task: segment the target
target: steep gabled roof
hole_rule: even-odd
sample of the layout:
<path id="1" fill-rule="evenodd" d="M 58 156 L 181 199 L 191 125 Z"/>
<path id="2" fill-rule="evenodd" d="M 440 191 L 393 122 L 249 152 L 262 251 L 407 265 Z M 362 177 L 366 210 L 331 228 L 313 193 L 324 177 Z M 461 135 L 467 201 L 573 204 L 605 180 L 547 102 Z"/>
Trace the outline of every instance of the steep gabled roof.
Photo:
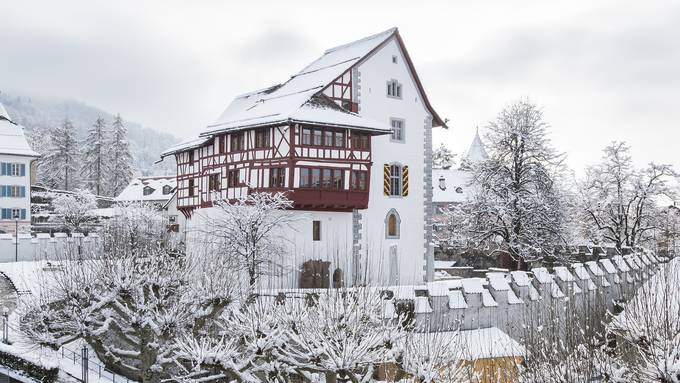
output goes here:
<path id="1" fill-rule="evenodd" d="M 25 136 L 23 127 L 13 122 L 1 102 L 0 105 L 0 154 L 6 154 L 33 157 L 39 157 L 38 153 L 32 150 Z"/>
<path id="2" fill-rule="evenodd" d="M 467 153 L 465 158 L 472 163 L 477 163 L 482 162 L 488 159 L 488 154 L 482 141 L 480 137 L 477 129 L 475 136 Z"/>
<path id="3" fill-rule="evenodd" d="M 340 108 L 330 108 L 322 114 L 320 107 L 309 108 L 310 104 L 315 102 L 314 98 L 333 81 L 364 60 L 382 47 L 394 37 L 400 45 L 422 97 L 428 109 L 433 116 L 433 126 L 442 126 L 444 123 L 431 106 L 426 96 L 409 55 L 396 28 L 391 29 L 362 39 L 326 50 L 323 55 L 305 67 L 283 84 L 275 85 L 262 90 L 244 94 L 235 98 L 214 124 L 208 126 L 209 130 L 201 135 L 209 135 L 224 131 L 294 121 L 316 122 L 326 124 L 338 120 L 347 125 L 376 130 L 391 131 L 386 124 L 375 122 Z"/>

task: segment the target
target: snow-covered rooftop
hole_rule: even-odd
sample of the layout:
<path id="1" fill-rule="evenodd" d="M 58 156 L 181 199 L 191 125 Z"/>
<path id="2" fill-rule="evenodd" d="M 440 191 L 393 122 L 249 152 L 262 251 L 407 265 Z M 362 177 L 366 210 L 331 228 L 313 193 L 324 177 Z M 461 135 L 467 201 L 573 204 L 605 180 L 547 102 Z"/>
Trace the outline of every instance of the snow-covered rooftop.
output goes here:
<path id="1" fill-rule="evenodd" d="M 154 177 L 140 177 L 133 179 L 130 183 L 114 200 L 124 202 L 147 201 L 152 202 L 169 200 L 172 196 L 177 184 L 175 176 L 156 176 Z"/>
<path id="2" fill-rule="evenodd" d="M 458 333 L 463 345 L 463 357 L 467 360 L 473 360 L 508 357 L 519 357 L 524 356 L 525 352 L 524 348 L 516 341 L 504 332 L 496 327 L 462 331 Z"/>
<path id="3" fill-rule="evenodd" d="M 403 44 L 396 28 L 392 28 L 383 32 L 326 50 L 323 55 L 309 64 L 282 84 L 274 85 L 264 89 L 240 95 L 233 100 L 215 122 L 211 124 L 199 135 L 165 151 L 161 157 L 202 144 L 201 137 L 209 137 L 221 132 L 245 129 L 261 126 L 292 123 L 307 123 L 331 126 L 359 128 L 379 134 L 389 134 L 391 130 L 387 123 L 372 120 L 351 112 L 339 106 L 322 93 L 323 89 L 379 48 L 392 39 L 396 39 L 399 44 Z M 421 92 L 425 103 L 433 115 L 433 126 L 443 126 L 442 120 L 430 106 L 425 94 Z M 403 48 L 408 64 L 412 65 L 405 48 Z M 413 75 L 420 88 L 420 82 L 414 70 Z"/>
<path id="4" fill-rule="evenodd" d="M 0 154 L 7 154 L 34 157 L 39 157 L 38 153 L 32 150 L 25 136 L 23 127 L 14 123 L 4 107 L 0 102 Z"/>
<path id="5" fill-rule="evenodd" d="M 472 175 L 470 171 L 458 169 L 432 169 L 433 189 L 433 202 L 438 203 L 460 203 L 468 201 L 471 197 L 472 193 L 470 183 Z"/>

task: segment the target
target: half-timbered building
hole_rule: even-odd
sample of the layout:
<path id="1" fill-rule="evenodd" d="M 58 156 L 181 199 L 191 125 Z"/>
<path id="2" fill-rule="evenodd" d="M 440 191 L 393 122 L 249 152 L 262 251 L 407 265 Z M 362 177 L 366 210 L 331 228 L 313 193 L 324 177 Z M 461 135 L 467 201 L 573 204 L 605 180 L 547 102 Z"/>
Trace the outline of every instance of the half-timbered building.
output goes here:
<path id="1" fill-rule="evenodd" d="M 189 225 L 201 223 L 197 209 L 210 209 L 214 198 L 235 199 L 255 191 L 285 191 L 293 202 L 295 214 L 300 214 L 299 224 L 290 227 L 290 275 L 286 276 L 286 285 L 301 285 L 298 271 L 307 260 L 320 260 L 329 267 L 333 284 L 375 283 L 408 284 L 431 278 L 433 271 L 431 229 L 432 190 L 431 175 L 431 129 L 444 123 L 431 106 L 397 29 L 395 28 L 351 43 L 330 49 L 284 83 L 236 97 L 217 120 L 197 135 L 166 151 L 163 156 L 175 155 L 177 163 L 177 208 L 190 219 Z"/>

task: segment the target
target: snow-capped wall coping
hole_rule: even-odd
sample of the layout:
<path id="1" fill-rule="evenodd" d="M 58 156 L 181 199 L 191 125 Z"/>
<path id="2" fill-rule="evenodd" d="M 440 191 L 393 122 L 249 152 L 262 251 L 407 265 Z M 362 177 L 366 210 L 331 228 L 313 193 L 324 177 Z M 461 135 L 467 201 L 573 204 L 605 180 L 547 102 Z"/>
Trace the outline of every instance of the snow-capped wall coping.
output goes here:
<path id="1" fill-rule="evenodd" d="M 66 233 L 57 232 L 52 234 L 46 233 L 39 233 L 32 235 L 28 233 L 20 233 L 17 240 L 12 234 L 0 234 L 0 263 L 5 262 L 14 262 L 18 259 L 20 261 L 31 261 L 43 259 L 55 260 L 61 257 L 57 256 L 64 251 L 68 246 L 78 245 L 82 251 L 96 250 L 101 244 L 100 237 L 93 232 L 86 236 L 81 233 L 74 233 L 70 236 Z"/>

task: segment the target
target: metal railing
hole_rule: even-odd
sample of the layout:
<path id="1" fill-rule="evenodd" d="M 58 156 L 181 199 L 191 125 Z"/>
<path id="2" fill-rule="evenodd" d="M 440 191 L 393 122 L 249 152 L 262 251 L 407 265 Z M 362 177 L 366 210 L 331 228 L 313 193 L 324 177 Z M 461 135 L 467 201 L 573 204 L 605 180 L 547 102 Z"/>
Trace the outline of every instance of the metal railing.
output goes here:
<path id="1" fill-rule="evenodd" d="M 61 359 L 70 361 L 77 365 L 81 366 L 82 373 L 80 377 L 73 376 L 84 383 L 89 383 L 89 377 L 96 377 L 101 380 L 105 380 L 114 383 L 130 383 L 131 381 L 127 378 L 120 375 L 116 374 L 108 369 L 96 360 L 89 359 L 89 351 L 87 347 L 83 347 L 80 351 L 73 350 L 63 346 L 59 351 Z"/>

